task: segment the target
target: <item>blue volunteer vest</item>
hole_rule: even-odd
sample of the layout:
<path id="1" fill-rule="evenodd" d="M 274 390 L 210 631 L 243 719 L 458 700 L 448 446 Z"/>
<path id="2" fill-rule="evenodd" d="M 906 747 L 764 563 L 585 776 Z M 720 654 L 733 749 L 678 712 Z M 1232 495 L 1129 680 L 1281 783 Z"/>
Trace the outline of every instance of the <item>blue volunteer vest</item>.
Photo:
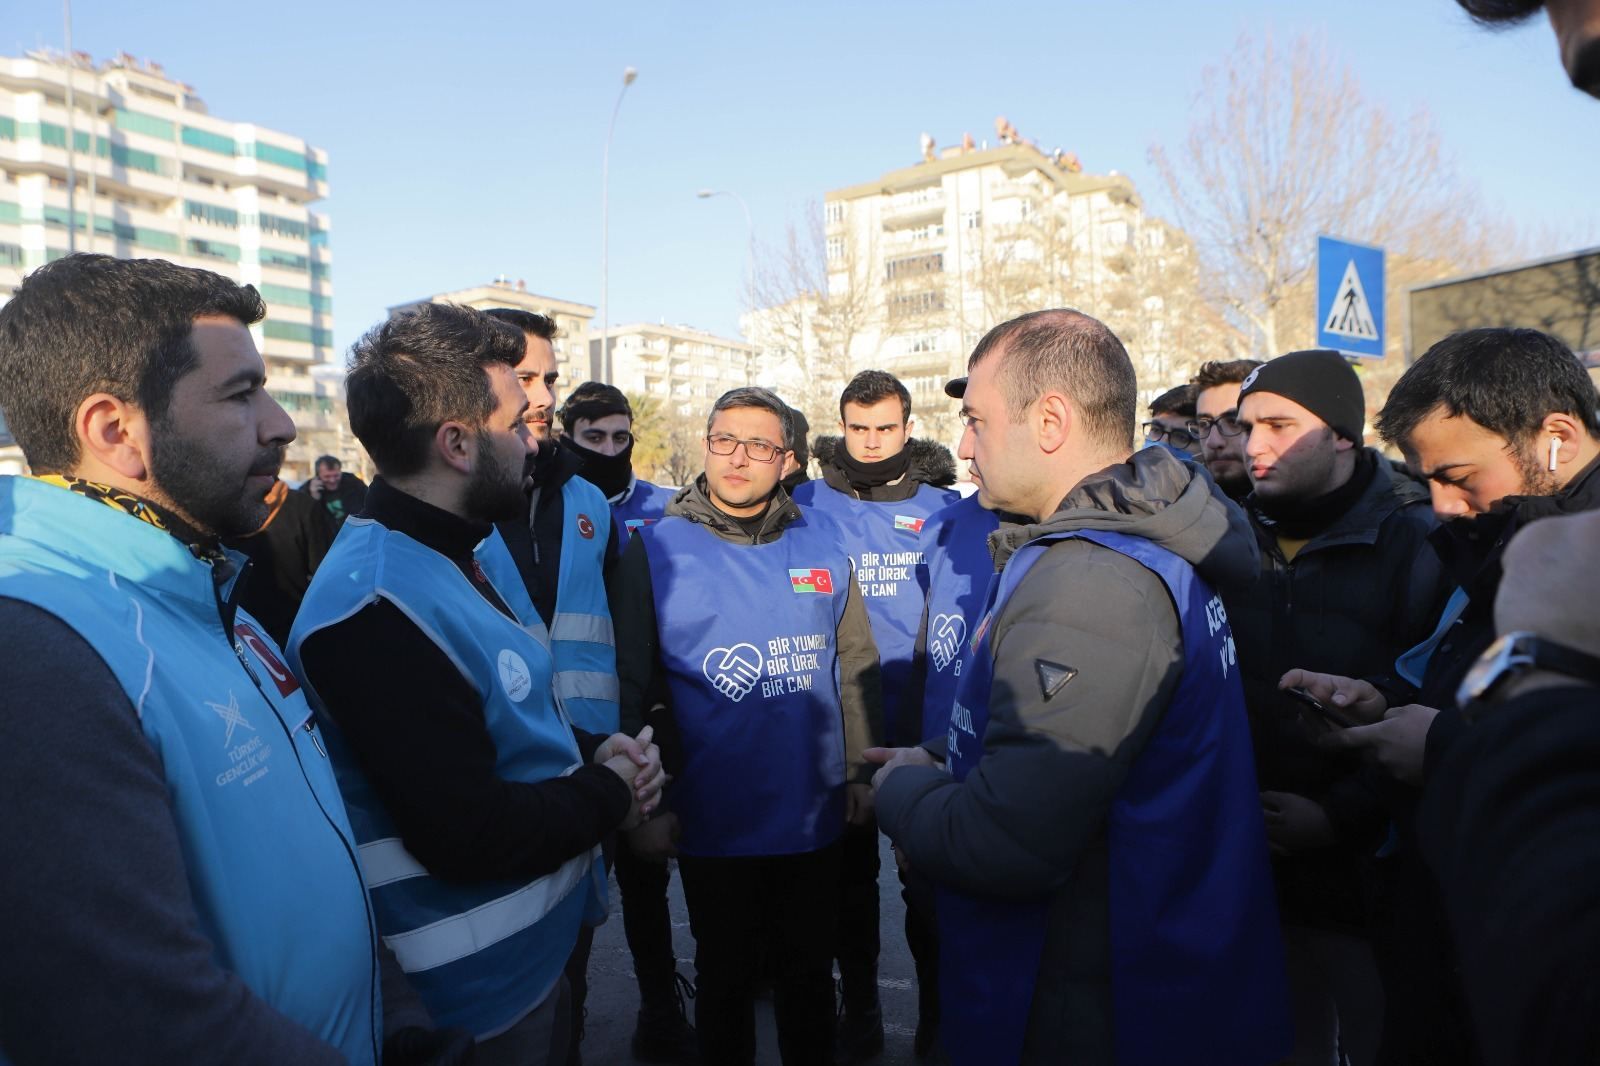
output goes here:
<path id="1" fill-rule="evenodd" d="M 975 493 L 937 512 L 923 528 L 922 539 L 927 560 L 923 579 L 927 603 L 925 628 L 924 697 L 917 737 L 901 736 L 907 744 L 946 734 L 951 708 L 971 659 L 972 643 L 968 638 L 976 629 L 995 570 L 987 537 L 999 527 L 998 515 L 981 507 Z"/>
<path id="2" fill-rule="evenodd" d="M 884 737 L 899 737 L 900 722 L 899 703 L 909 678 L 924 602 L 916 570 L 924 563 L 922 531 L 928 517 L 961 498 L 954 490 L 921 485 L 913 496 L 902 501 L 883 502 L 860 500 L 830 487 L 821 479 L 802 483 L 792 495 L 796 503 L 825 513 L 844 533 L 844 546 L 852 561 L 868 612 L 881 663 Z"/>
<path id="3" fill-rule="evenodd" d="M 605 554 L 611 527 L 610 506 L 595 485 L 575 476 L 562 484 L 563 519 L 555 614 L 547 633 L 536 609 L 527 614 L 515 607 L 540 642 L 550 645 L 554 659 L 554 693 L 563 710 L 577 728 L 606 736 L 617 731 L 620 721 L 619 696 L 613 629 L 604 581 Z M 487 538 L 474 554 L 496 588 L 521 587 L 526 600 L 526 588 L 514 561 L 498 536 Z"/>
<path id="4" fill-rule="evenodd" d="M 666 509 L 678 491 L 659 486 L 641 479 L 635 478 L 629 489 L 611 505 L 612 521 L 618 530 L 617 551 L 625 550 L 628 537 L 644 527 L 655 523 L 665 516 Z"/>
<path id="5" fill-rule="evenodd" d="M 213 945 L 216 965 L 234 974 L 262 1000 L 340 1051 L 350 1062 L 377 1065 L 383 1030 L 372 920 L 354 853 L 354 836 L 304 694 L 263 628 L 242 611 L 227 634 L 216 606 L 211 569 L 165 531 L 62 488 L 23 478 L 0 476 L 0 595 L 34 604 L 65 622 L 95 649 L 127 694 L 145 737 L 160 759 L 201 931 Z"/>
<path id="6" fill-rule="evenodd" d="M 845 766 L 836 636 L 850 581 L 850 564 L 832 524 L 814 513 L 802 513 L 775 541 L 758 545 L 732 543 L 686 519 L 672 516 L 641 531 L 649 561 L 662 661 L 685 759 L 669 800 L 681 823 L 680 851 L 697 857 L 808 853 L 832 843 L 843 830 Z"/>
<path id="7" fill-rule="evenodd" d="M 395 827 L 307 677 L 307 690 L 326 724 L 330 750 L 349 809 L 380 931 L 439 1026 L 465 1027 L 482 1040 L 503 1031 L 543 1002 L 558 980 L 584 921 L 597 919 L 605 888 L 597 848 L 570 860 L 554 872 L 531 880 L 509 879 L 467 884 L 436 879 L 406 850 Z M 498 532 L 480 545 L 478 557 L 500 556 L 493 570 L 513 578 L 489 581 L 520 621 L 511 620 L 483 599 L 448 558 L 369 519 L 349 518 L 311 583 L 290 636 L 290 661 L 302 679 L 301 649 L 310 634 L 350 617 L 379 597 L 392 603 L 441 649 L 482 698 L 485 725 L 497 751 L 496 777 L 534 784 L 569 772 L 581 763 L 576 739 L 552 696 L 553 660 L 535 610 Z"/>
<path id="8" fill-rule="evenodd" d="M 1083 531 L 1042 537 L 1018 550 L 992 584 L 988 609 L 975 637 L 976 651 L 949 720 L 949 769 L 958 782 L 979 767 L 994 657 L 987 637 L 1012 594 L 1051 542 L 1078 537 L 1134 559 L 1162 579 L 1178 608 L 1185 654 L 1180 686 L 1111 805 L 1107 818 L 1113 1029 L 1118 1066 L 1266 1066 L 1289 1054 L 1291 1033 L 1284 962 L 1246 717 L 1231 633 L 1220 600 L 1183 559 L 1141 538 L 1106 532 Z M 1016 1063 L 1022 1057 L 1033 993 L 1049 923 L 1049 902 L 986 901 L 941 888 L 938 894 L 944 1039 L 954 1065 Z"/>

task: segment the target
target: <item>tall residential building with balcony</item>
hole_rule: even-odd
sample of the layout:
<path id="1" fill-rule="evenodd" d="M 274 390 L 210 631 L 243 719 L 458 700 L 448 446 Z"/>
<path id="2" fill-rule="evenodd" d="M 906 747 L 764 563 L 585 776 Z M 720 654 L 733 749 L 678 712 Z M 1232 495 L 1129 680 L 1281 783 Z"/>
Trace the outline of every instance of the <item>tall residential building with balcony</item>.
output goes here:
<path id="1" fill-rule="evenodd" d="M 7 299 L 27 272 L 72 250 L 128 257 L 151 257 L 213 270 L 256 287 L 267 304 L 267 318 L 251 329 L 268 366 L 269 390 L 295 418 L 300 436 L 290 451 L 285 476 L 304 476 L 318 453 L 355 457 L 337 378 L 311 373 L 334 354 L 328 218 L 310 208 L 328 195 L 326 152 L 289 133 L 212 116 L 194 89 L 168 76 L 160 66 L 123 55 L 99 64 L 86 55 L 31 52 L 21 57 L 0 57 L 0 304 Z M 9 464 L 21 463 L 13 448 Z"/>
<path id="2" fill-rule="evenodd" d="M 669 409 L 681 415 L 704 417 L 715 400 L 728 390 L 755 383 L 755 349 L 744 341 L 721 337 L 685 326 L 637 323 L 611 327 L 609 340 L 613 365 L 610 383 L 631 395 L 659 397 Z M 590 343 L 591 359 L 599 366 L 601 341 L 597 338 Z"/>
<path id="3" fill-rule="evenodd" d="M 423 303 L 453 303 L 482 310 L 494 308 L 514 308 L 546 315 L 557 325 L 557 335 L 552 344 L 563 389 L 589 379 L 589 324 L 596 311 L 594 306 L 529 292 L 524 281 L 513 282 L 502 276 L 489 283 L 413 300 L 388 308 L 392 314 Z"/>
<path id="4" fill-rule="evenodd" d="M 826 292 L 808 291 L 798 278 L 792 300 L 746 315 L 741 325 L 758 350 L 759 379 L 810 397 L 808 412 L 833 424 L 838 391 L 853 372 L 872 367 L 895 373 L 911 391 L 918 435 L 953 442 L 960 436 L 943 382 L 964 372 L 966 357 L 988 328 L 1026 311 L 1063 306 L 1082 310 L 1106 321 L 1128 346 L 1144 391 L 1153 394 L 1186 378 L 1209 355 L 1186 323 L 1195 303 L 1197 276 L 1190 244 L 1178 230 L 1145 214 L 1135 187 L 1126 176 L 1084 174 L 1075 159 L 1021 142 L 991 148 L 955 147 L 864 183 L 827 192 L 823 205 L 821 258 L 825 261 Z"/>

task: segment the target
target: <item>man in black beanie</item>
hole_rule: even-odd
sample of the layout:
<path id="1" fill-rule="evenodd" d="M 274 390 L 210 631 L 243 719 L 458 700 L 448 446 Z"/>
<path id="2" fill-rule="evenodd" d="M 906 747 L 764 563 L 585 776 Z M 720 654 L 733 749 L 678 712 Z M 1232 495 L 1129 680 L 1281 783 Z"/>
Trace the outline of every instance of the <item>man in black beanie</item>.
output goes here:
<path id="1" fill-rule="evenodd" d="M 1373 855 L 1384 839 L 1389 817 L 1372 775 L 1361 772 L 1360 758 L 1319 748 L 1317 739 L 1331 724 L 1277 688 L 1287 670 L 1311 662 L 1341 665 L 1312 668 L 1355 677 L 1386 671 L 1396 656 L 1427 636 L 1447 594 L 1441 568 L 1425 537 L 1435 525 L 1427 490 L 1394 470 L 1375 450 L 1363 447 L 1364 397 L 1358 373 L 1336 351 L 1310 350 L 1288 353 L 1253 370 L 1241 384 L 1238 412 L 1252 492 L 1243 502 L 1261 549 L 1261 574 L 1254 584 L 1221 590 L 1238 649 L 1277 886 L 1295 1015 L 1295 1063 L 1327 1062 L 1342 1050 L 1356 1066 L 1374 1061 L 1382 1015 L 1382 991 L 1371 945 L 1372 916 L 1368 913 Z"/>

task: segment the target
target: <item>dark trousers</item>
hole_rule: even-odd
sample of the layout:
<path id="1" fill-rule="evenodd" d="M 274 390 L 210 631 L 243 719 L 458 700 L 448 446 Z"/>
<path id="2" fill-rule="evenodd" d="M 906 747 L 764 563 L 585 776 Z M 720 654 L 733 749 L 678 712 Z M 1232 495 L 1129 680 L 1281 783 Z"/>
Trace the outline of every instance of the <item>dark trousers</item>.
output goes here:
<path id="1" fill-rule="evenodd" d="M 774 1001 L 781 1061 L 788 1066 L 831 1066 L 834 1061 L 835 1004 L 831 974 L 832 953 L 836 935 L 841 846 L 836 843 L 818 851 L 784 856 L 726 857 L 680 856 L 679 869 L 697 947 L 696 1023 L 702 1060 L 708 1066 L 749 1066 L 755 1055 L 754 991 L 765 961 L 774 981 Z"/>
<path id="2" fill-rule="evenodd" d="M 838 933 L 835 957 L 839 963 L 844 1008 L 852 1014 L 871 1010 L 878 1003 L 877 970 L 880 951 L 880 906 L 879 885 L 880 861 L 877 823 L 874 819 L 864 826 L 846 825 L 842 841 Z"/>
<path id="3" fill-rule="evenodd" d="M 662 1009 L 675 1001 L 674 977 L 676 966 L 668 901 L 670 864 L 639 857 L 624 840 L 615 852 L 615 874 L 622 905 L 624 932 L 633 960 L 642 1006 Z"/>
<path id="4" fill-rule="evenodd" d="M 918 988 L 919 1024 L 937 1025 L 939 1014 L 939 938 L 933 884 L 914 870 L 902 869 L 899 873 L 902 886 L 902 897 L 906 905 L 904 927 L 908 945 L 914 964 Z"/>

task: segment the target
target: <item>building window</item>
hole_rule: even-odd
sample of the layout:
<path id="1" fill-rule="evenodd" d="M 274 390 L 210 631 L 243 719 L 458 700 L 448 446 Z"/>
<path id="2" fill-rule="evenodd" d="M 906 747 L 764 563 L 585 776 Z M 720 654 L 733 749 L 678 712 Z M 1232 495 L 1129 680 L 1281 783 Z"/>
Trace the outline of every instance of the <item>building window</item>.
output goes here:
<path id="1" fill-rule="evenodd" d="M 908 352 L 912 354 L 933 353 L 940 350 L 938 334 L 921 334 L 909 338 L 908 345 Z"/>
<path id="2" fill-rule="evenodd" d="M 303 272 L 307 271 L 310 264 L 307 258 L 303 256 L 262 247 L 259 254 L 259 260 L 262 266 L 270 266 Z"/>
<path id="3" fill-rule="evenodd" d="M 844 239 L 840 237 L 829 237 L 826 243 L 826 254 L 828 261 L 833 262 L 841 260 L 844 255 Z"/>
<path id="4" fill-rule="evenodd" d="M 257 142 L 249 146 L 250 150 L 248 153 L 260 161 L 303 172 L 308 171 L 308 161 L 303 152 L 298 152 L 270 144 Z"/>
<path id="5" fill-rule="evenodd" d="M 909 231 L 909 239 L 915 241 L 927 240 L 940 238 L 944 236 L 944 227 L 942 223 L 929 223 L 914 228 Z"/>
<path id="6" fill-rule="evenodd" d="M 118 108 L 115 113 L 114 122 L 115 128 L 167 140 L 173 139 L 174 125 L 169 121 L 140 113 Z"/>
<path id="7" fill-rule="evenodd" d="M 299 323 L 273 321 L 269 320 L 263 326 L 264 338 L 310 344 L 319 347 L 332 347 L 332 335 L 330 330 Z"/>
<path id="8" fill-rule="evenodd" d="M 886 265 L 886 279 L 891 280 L 922 276 L 935 273 L 940 273 L 944 270 L 942 252 L 890 260 Z"/>
<path id="9" fill-rule="evenodd" d="M 237 227 L 239 223 L 239 213 L 233 209 L 199 202 L 185 200 L 186 215 L 189 219 L 220 226 Z"/>
<path id="10" fill-rule="evenodd" d="M 309 231 L 306 223 L 268 214 L 260 214 L 259 219 L 259 226 L 265 231 L 303 240 L 307 239 Z"/>
<path id="11" fill-rule="evenodd" d="M 220 154 L 231 156 L 238 154 L 236 143 L 232 138 L 208 131 L 186 126 L 181 130 L 181 140 L 185 145 Z"/>
<path id="12" fill-rule="evenodd" d="M 982 228 L 982 214 L 980 210 L 973 210 L 963 213 L 963 228 L 970 230 Z"/>
<path id="13" fill-rule="evenodd" d="M 830 224 L 842 223 L 844 217 L 844 205 L 842 201 L 830 201 L 825 203 L 825 223 Z"/>
<path id="14" fill-rule="evenodd" d="M 236 264 L 240 258 L 240 251 L 239 246 L 222 242 L 190 238 L 188 242 L 188 249 L 190 254 L 203 257 L 222 259 Z"/>
<path id="15" fill-rule="evenodd" d="M 945 304 L 943 291 L 938 290 L 892 295 L 888 302 L 888 311 L 890 319 L 896 319 L 922 315 L 943 310 Z"/>

